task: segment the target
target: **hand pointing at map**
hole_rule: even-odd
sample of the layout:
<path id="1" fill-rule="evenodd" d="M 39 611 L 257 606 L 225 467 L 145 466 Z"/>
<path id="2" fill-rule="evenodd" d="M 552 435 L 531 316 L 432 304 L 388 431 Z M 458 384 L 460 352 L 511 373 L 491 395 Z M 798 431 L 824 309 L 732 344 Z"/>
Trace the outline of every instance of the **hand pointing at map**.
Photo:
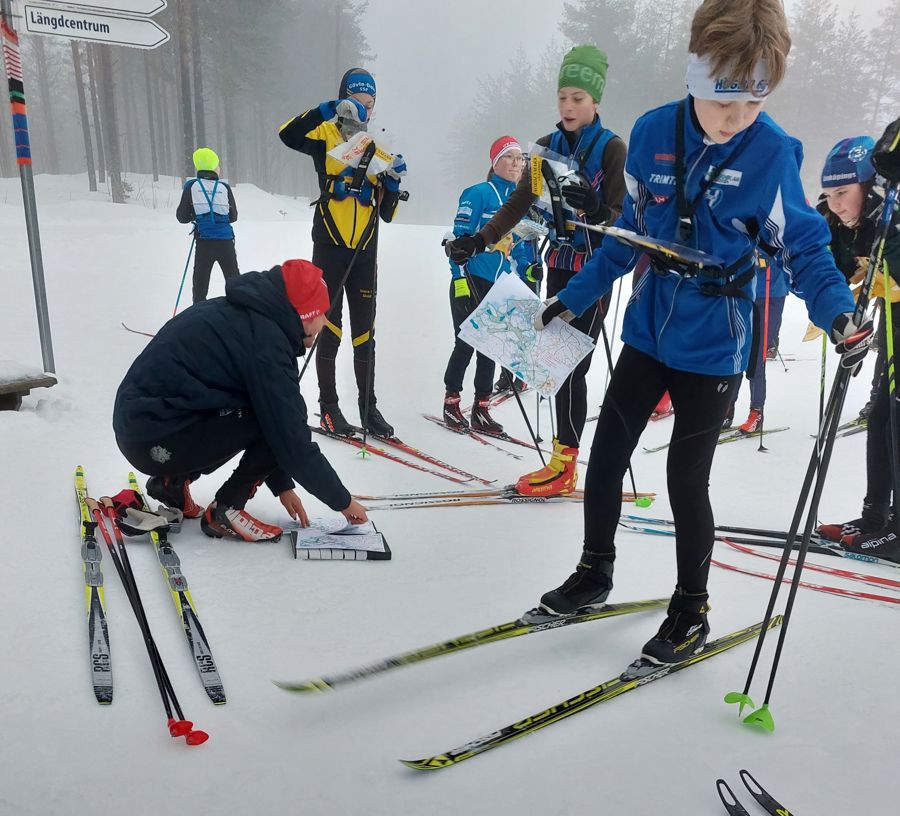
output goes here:
<path id="1" fill-rule="evenodd" d="M 534 328 L 539 331 L 544 330 L 555 317 L 559 317 L 564 321 L 568 323 L 575 317 L 574 313 L 569 310 L 564 303 L 554 296 L 542 303 L 534 317 Z"/>

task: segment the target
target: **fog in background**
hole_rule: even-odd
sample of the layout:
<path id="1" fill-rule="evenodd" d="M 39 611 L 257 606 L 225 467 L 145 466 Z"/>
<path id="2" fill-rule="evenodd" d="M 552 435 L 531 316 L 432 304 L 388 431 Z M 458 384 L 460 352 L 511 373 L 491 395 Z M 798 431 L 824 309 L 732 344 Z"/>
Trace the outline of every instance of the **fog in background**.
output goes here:
<path id="1" fill-rule="evenodd" d="M 490 142 L 508 132 L 526 143 L 554 129 L 556 78 L 560 57 L 574 42 L 593 42 L 610 54 L 608 84 L 600 109 L 604 124 L 627 139 L 632 123 L 643 111 L 683 95 L 689 22 L 699 0 L 489 0 L 359 0 L 169 0 L 169 7 L 154 19 L 171 33 L 171 42 L 153 51 L 94 45 L 26 34 L 21 36 L 34 165 L 36 173 L 84 173 L 116 201 L 142 194 L 128 178 L 136 172 L 178 177 L 189 174 L 191 149 L 205 143 L 220 152 L 224 177 L 277 193 L 314 197 L 317 191 L 310 158 L 285 148 L 276 136 L 280 123 L 334 96 L 343 70 L 357 64 L 372 69 L 379 87 L 373 131 L 406 157 L 410 171 L 404 183 L 412 197 L 397 216 L 401 221 L 450 225 L 461 189 L 485 177 Z M 805 146 L 804 178 L 810 198 L 818 195 L 818 173 L 827 150 L 841 137 L 867 132 L 877 137 L 889 121 L 900 115 L 900 0 L 788 0 L 794 46 L 787 80 L 767 104 L 767 111 Z M 8 118 L 0 134 L 0 176 L 16 174 Z"/>

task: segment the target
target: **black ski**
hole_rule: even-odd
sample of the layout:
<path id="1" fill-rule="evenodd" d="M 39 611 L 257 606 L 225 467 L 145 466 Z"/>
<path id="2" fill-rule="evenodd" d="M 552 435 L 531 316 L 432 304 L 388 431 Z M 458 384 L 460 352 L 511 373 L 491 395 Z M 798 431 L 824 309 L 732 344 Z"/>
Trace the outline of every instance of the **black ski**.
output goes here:
<path id="1" fill-rule="evenodd" d="M 721 800 L 725 808 L 730 816 L 751 816 L 739 801 L 733 791 L 725 780 L 720 778 L 716 783 L 718 792 Z"/>
<path id="2" fill-rule="evenodd" d="M 744 785 L 760 806 L 771 816 L 792 816 L 791 812 L 772 797 L 755 779 L 748 770 L 742 769 L 739 773 Z"/>

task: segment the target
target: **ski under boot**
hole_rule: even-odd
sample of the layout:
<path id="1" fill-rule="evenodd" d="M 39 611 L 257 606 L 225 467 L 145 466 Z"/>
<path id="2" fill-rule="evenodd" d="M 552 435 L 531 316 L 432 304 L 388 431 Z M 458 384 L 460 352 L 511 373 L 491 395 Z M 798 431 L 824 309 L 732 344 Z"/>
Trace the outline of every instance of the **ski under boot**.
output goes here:
<path id="1" fill-rule="evenodd" d="M 367 414 L 365 403 L 359 405 L 361 424 L 369 433 L 377 437 L 388 438 L 394 437 L 394 428 L 384 418 L 373 401 L 369 403 Z"/>
<path id="2" fill-rule="evenodd" d="M 815 531 L 825 540 L 840 543 L 845 539 L 852 539 L 862 534 L 870 534 L 875 533 L 887 526 L 889 517 L 889 509 L 887 505 L 882 503 L 877 503 L 864 502 L 861 517 L 843 523 L 819 525 Z"/>
<path id="3" fill-rule="evenodd" d="M 522 495 L 533 496 L 548 496 L 569 495 L 575 491 L 578 477 L 577 466 L 578 448 L 564 446 L 554 437 L 553 444 L 553 451 L 550 461 L 542 468 L 520 477 L 515 486 L 517 492 Z"/>
<path id="4" fill-rule="evenodd" d="M 746 434 L 753 433 L 759 431 L 763 421 L 763 414 L 762 409 L 751 408 L 748 417 L 748 418 L 739 428 L 740 432 Z"/>
<path id="5" fill-rule="evenodd" d="M 469 423 L 462 412 L 460 407 L 461 399 L 459 392 L 451 392 L 447 391 L 445 395 L 442 416 L 444 423 L 449 427 L 456 430 L 465 431 L 469 430 Z"/>
<path id="6" fill-rule="evenodd" d="M 200 518 L 203 514 L 203 508 L 194 502 L 189 489 L 190 480 L 184 477 L 174 476 L 151 476 L 147 482 L 147 491 L 148 495 L 167 506 L 181 510 L 186 518 Z"/>
<path id="7" fill-rule="evenodd" d="M 674 410 L 669 393 L 666 391 L 660 399 L 657 405 L 654 409 L 650 417 L 651 421 L 657 421 L 673 414 Z"/>
<path id="8" fill-rule="evenodd" d="M 220 505 L 214 501 L 206 510 L 201 520 L 201 528 L 206 535 L 215 538 L 227 537 L 249 542 L 275 542 L 279 540 L 283 532 L 281 528 L 274 525 L 267 524 L 253 517 L 243 509 L 237 509 L 224 505 Z"/>
<path id="9" fill-rule="evenodd" d="M 599 554 L 584 550 L 574 573 L 559 587 L 544 594 L 541 599 L 539 608 L 555 615 L 571 614 L 579 610 L 599 607 L 604 604 L 613 586 L 612 578 L 614 566 L 609 554 Z"/>
<path id="10" fill-rule="evenodd" d="M 320 427 L 328 433 L 338 436 L 353 436 L 355 432 L 354 428 L 346 419 L 342 413 L 337 402 L 333 403 L 320 403 Z"/>
<path id="11" fill-rule="evenodd" d="M 656 666 L 678 663 L 700 652 L 704 648 L 710 630 L 707 618 L 708 608 L 708 593 L 687 593 L 678 586 L 670 601 L 667 617 L 654 638 L 647 642 L 643 648 L 641 658 Z"/>
<path id="12" fill-rule="evenodd" d="M 472 407 L 470 423 L 473 431 L 483 432 L 490 435 L 499 436 L 504 433 L 503 427 L 491 417 L 489 412 L 490 404 L 490 395 L 476 396 L 475 402 Z"/>

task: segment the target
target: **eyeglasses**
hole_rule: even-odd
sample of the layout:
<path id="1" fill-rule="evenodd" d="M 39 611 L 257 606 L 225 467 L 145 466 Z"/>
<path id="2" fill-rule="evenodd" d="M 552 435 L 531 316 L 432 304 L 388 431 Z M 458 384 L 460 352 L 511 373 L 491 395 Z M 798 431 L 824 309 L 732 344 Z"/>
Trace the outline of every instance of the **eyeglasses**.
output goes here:
<path id="1" fill-rule="evenodd" d="M 504 156 L 501 156 L 501 158 L 516 164 L 520 163 L 524 163 L 525 159 L 522 155 L 505 154 Z"/>

